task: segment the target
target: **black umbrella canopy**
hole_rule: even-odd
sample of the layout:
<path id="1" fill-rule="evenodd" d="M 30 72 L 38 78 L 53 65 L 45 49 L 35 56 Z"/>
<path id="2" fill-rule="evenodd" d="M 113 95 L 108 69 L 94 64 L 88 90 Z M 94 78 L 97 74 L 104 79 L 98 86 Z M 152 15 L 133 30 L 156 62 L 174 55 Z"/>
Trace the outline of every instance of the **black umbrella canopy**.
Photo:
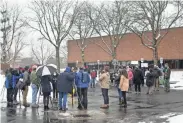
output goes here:
<path id="1" fill-rule="evenodd" d="M 55 68 L 55 67 L 47 65 L 42 65 L 44 66 L 39 66 L 37 69 L 36 74 L 39 76 L 52 75 L 58 70 Z"/>

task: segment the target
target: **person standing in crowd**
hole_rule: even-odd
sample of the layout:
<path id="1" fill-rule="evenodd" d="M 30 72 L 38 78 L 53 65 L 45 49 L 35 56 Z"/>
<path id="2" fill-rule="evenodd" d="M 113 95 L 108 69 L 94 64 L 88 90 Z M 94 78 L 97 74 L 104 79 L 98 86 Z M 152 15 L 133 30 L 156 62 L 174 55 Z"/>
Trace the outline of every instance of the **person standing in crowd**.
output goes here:
<path id="1" fill-rule="evenodd" d="M 166 92 L 170 92 L 170 84 L 169 80 L 170 80 L 171 69 L 169 67 L 168 63 L 165 64 L 164 75 L 165 84 L 164 87 L 165 85 L 165 90 Z"/>
<path id="2" fill-rule="evenodd" d="M 154 67 L 153 71 L 155 74 L 155 81 L 154 85 L 155 87 L 155 91 L 159 91 L 159 78 L 162 74 L 161 71 L 158 66 L 154 65 Z"/>
<path id="3" fill-rule="evenodd" d="M 121 89 L 124 101 L 124 105 L 125 109 L 127 106 L 126 93 L 128 91 L 129 87 L 129 83 L 128 74 L 126 70 L 124 68 L 121 72 L 120 82 L 119 87 Z"/>
<path id="4" fill-rule="evenodd" d="M 99 108 L 109 108 L 109 99 L 108 92 L 110 84 L 110 82 L 109 84 L 110 80 L 109 67 L 106 66 L 104 69 L 103 73 L 100 75 L 99 80 L 102 92 L 102 93 L 104 100 L 104 105 L 103 105 Z"/>
<path id="5" fill-rule="evenodd" d="M 42 75 L 41 79 L 41 83 L 40 81 L 41 85 L 43 96 L 44 110 L 49 110 L 49 103 L 50 95 L 52 90 L 51 87 L 51 82 L 50 84 L 51 80 L 51 74 L 47 73 L 47 74 Z"/>
<path id="6" fill-rule="evenodd" d="M 13 90 L 14 92 L 13 88 L 12 73 L 13 69 L 11 68 L 6 71 L 5 86 L 7 89 L 7 107 L 13 107 Z"/>
<path id="7" fill-rule="evenodd" d="M 67 97 L 68 93 L 72 92 L 72 87 L 74 80 L 75 74 L 72 72 L 70 67 L 66 67 L 65 71 L 58 76 L 57 85 L 57 89 L 59 93 L 59 110 L 62 111 L 66 111 Z"/>
<path id="8" fill-rule="evenodd" d="M 97 75 L 97 73 L 93 68 L 93 71 L 91 73 L 91 88 L 95 88 L 95 83 Z"/>
<path id="9" fill-rule="evenodd" d="M 128 75 L 129 83 L 129 90 L 132 91 L 133 79 L 133 74 L 132 70 L 128 65 L 127 68 Z"/>
<path id="10" fill-rule="evenodd" d="M 37 75 L 36 76 L 36 71 L 37 67 L 35 66 L 33 66 L 32 71 L 30 76 L 32 91 L 32 108 L 36 108 L 40 107 L 36 104 L 37 100 L 37 94 L 39 89 L 40 83 L 40 81 Z"/>
<path id="11" fill-rule="evenodd" d="M 135 90 L 136 94 L 138 91 L 140 94 L 141 90 L 141 84 L 143 84 L 144 80 L 143 73 L 142 72 L 138 67 L 137 65 L 134 71 L 134 78 Z"/>
<path id="12" fill-rule="evenodd" d="M 121 77 L 120 73 L 122 70 L 123 69 L 119 69 L 117 75 L 116 73 L 115 84 L 118 92 L 119 100 L 119 105 L 122 105 L 123 101 L 123 98 L 121 89 L 119 87 L 120 81 L 120 77 Z"/>
<path id="13" fill-rule="evenodd" d="M 13 70 L 12 72 L 12 76 L 13 88 L 14 89 L 13 94 L 13 103 L 14 105 L 18 105 L 19 103 L 17 101 L 18 88 L 16 86 L 19 80 L 19 78 L 22 76 L 19 75 L 17 70 Z"/>
<path id="14" fill-rule="evenodd" d="M 154 75 L 153 70 L 151 67 L 150 72 L 147 72 L 146 77 L 146 84 L 148 88 L 147 93 L 147 94 L 151 94 L 149 95 L 153 94 L 154 83 L 155 81 L 153 80 L 157 79 L 155 77 L 155 73 Z"/>
<path id="15" fill-rule="evenodd" d="M 56 102 L 58 100 L 58 96 L 57 85 L 57 80 L 58 74 L 55 72 L 54 72 L 52 77 L 52 81 L 53 93 L 53 98 Z"/>
<path id="16" fill-rule="evenodd" d="M 83 70 L 83 68 L 80 68 L 80 70 L 77 74 L 75 79 L 75 83 L 77 88 L 78 100 L 78 109 L 81 110 L 84 108 L 84 110 L 87 110 L 88 106 L 88 96 L 87 98 L 88 89 L 90 81 L 90 77 L 87 71 L 85 70 L 87 69 Z"/>
<path id="17" fill-rule="evenodd" d="M 25 86 L 23 90 L 23 106 L 27 107 L 31 106 L 27 103 L 27 100 L 28 88 L 30 85 L 30 80 L 29 67 L 27 66 L 26 65 L 25 70 L 23 77 L 23 83 L 25 83 Z"/>

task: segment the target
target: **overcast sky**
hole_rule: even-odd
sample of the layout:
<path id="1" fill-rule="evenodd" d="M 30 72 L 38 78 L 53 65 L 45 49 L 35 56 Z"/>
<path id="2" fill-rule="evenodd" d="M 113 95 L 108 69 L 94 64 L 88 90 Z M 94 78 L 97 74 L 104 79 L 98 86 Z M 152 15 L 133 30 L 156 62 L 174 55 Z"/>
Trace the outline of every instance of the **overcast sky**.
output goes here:
<path id="1" fill-rule="evenodd" d="M 0 4 L 2 4 L 2 2 L 7 2 L 8 4 L 8 5 L 12 6 L 17 4 L 18 5 L 24 10 L 25 13 L 28 9 L 26 9 L 28 5 L 29 5 L 31 1 L 34 1 L 32 0 L 0 0 Z M 26 36 L 26 41 L 28 42 L 33 41 L 36 45 L 37 41 L 37 38 L 39 38 L 35 33 L 34 36 L 31 32 L 31 36 L 30 34 L 27 38 Z M 29 57 L 30 55 L 31 49 L 30 51 L 30 46 L 26 48 L 23 50 L 24 57 Z M 97 4 L 104 1 L 108 2 L 106 1 L 115 1 L 113 0 L 86 0 L 91 2 Z M 171 7 L 172 6 L 168 7 L 167 11 L 168 13 L 172 11 L 173 8 Z M 83 0 L 78 0 L 81 1 L 85 1 Z M 1 37 L 3 35 L 1 34 L 0 34 Z"/>

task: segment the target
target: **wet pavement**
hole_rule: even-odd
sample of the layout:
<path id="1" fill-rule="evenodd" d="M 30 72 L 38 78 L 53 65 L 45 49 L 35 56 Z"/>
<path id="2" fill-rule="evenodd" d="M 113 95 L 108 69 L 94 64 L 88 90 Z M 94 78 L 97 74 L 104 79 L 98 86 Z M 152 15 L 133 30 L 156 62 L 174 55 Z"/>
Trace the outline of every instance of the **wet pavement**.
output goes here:
<path id="1" fill-rule="evenodd" d="M 183 101 L 182 94 L 183 96 L 183 91 L 179 91 L 173 90 L 169 93 L 164 92 L 162 88 L 161 90 L 153 95 L 145 95 L 146 88 L 144 86 L 142 94 L 129 93 L 127 96 L 128 104 L 127 110 L 119 106 L 118 103 L 117 91 L 113 88 L 109 90 L 110 100 L 110 109 L 101 109 L 99 108 L 103 102 L 102 96 L 99 88 L 95 89 L 89 89 L 88 98 L 89 103 L 87 111 L 78 111 L 77 109 L 76 98 L 75 100 L 75 104 L 73 108 L 69 102 L 69 109 L 66 113 L 62 113 L 54 109 L 50 110 L 47 112 L 43 112 L 43 105 L 41 104 L 39 109 L 26 108 L 18 106 L 10 109 L 6 108 L 6 104 L 1 102 L 1 115 L 0 115 L 2 123 L 183 123 Z"/>

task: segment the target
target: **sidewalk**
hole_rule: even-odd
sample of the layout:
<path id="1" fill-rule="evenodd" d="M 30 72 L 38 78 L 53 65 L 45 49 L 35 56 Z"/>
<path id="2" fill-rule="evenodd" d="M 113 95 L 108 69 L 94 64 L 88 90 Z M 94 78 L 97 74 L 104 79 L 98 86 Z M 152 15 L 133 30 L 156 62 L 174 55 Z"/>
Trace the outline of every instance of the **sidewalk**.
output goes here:
<path id="1" fill-rule="evenodd" d="M 68 104 L 69 105 L 67 113 L 61 113 L 56 110 L 51 110 L 47 112 L 43 112 L 43 106 L 42 104 L 38 110 L 29 108 L 26 109 L 22 108 L 20 110 L 19 105 L 15 110 L 16 114 L 12 114 L 12 112 L 8 112 L 8 109 L 2 110 L 1 113 L 1 120 L 3 123 L 7 121 L 13 120 L 20 123 L 64 123 L 92 123 L 124 123 L 122 122 L 131 123 L 136 123 L 140 122 L 147 123 L 153 122 L 154 123 L 161 123 L 169 120 L 169 118 L 174 118 L 175 116 L 180 117 L 183 112 L 183 99 L 182 97 L 183 91 L 179 91 L 173 90 L 169 93 L 164 92 L 162 88 L 160 91 L 155 93 L 156 94 L 150 96 L 145 94 L 147 88 L 143 87 L 142 90 L 142 94 L 129 93 L 127 94 L 128 106 L 126 110 L 118 105 L 118 100 L 117 91 L 114 87 L 109 90 L 110 102 L 110 108 L 105 110 L 106 109 L 100 109 L 100 107 L 103 102 L 103 98 L 101 94 L 101 91 L 99 87 L 95 89 L 89 89 L 88 96 L 88 111 L 77 111 L 77 98 L 75 98 L 75 104 L 73 108 L 71 104 L 71 98 Z M 8 123 L 13 123 L 12 121 Z M 174 123 L 179 123 L 178 121 Z M 8 116 L 8 114 L 12 116 Z M 181 121 L 180 123 L 182 123 L 182 119 Z"/>

